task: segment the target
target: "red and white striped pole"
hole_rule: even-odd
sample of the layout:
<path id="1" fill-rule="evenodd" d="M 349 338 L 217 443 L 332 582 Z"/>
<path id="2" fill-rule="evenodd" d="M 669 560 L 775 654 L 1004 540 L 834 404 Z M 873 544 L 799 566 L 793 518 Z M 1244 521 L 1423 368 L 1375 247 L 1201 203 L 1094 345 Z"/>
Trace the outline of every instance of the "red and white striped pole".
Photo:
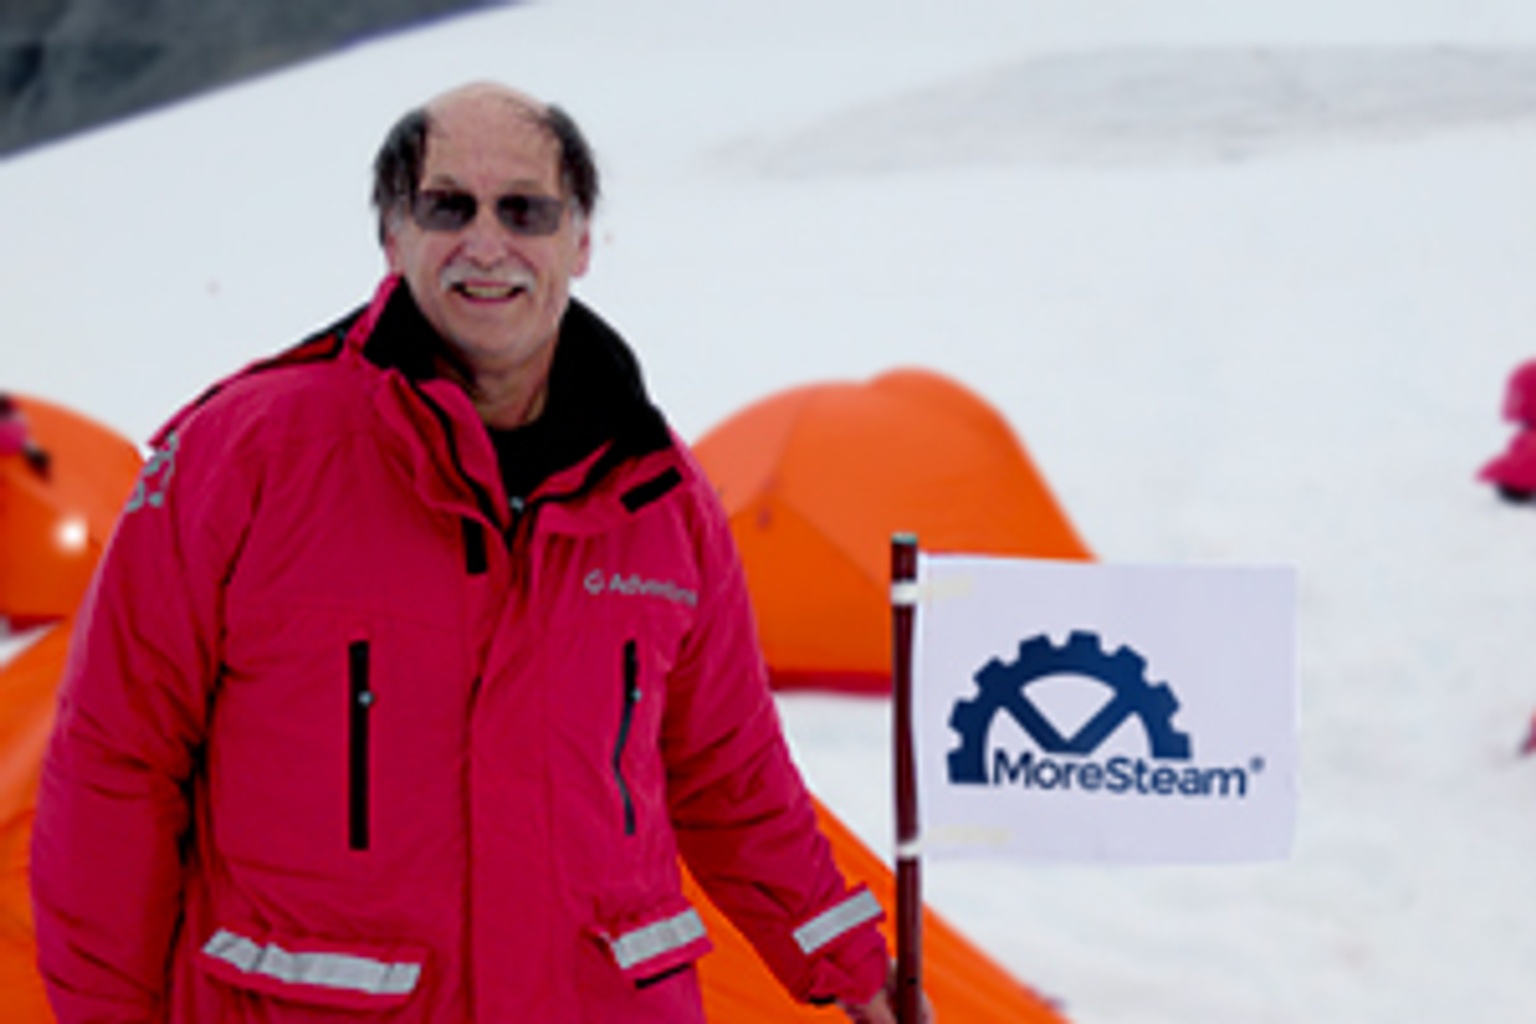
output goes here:
<path id="1" fill-rule="evenodd" d="M 895 1007 L 898 1024 L 918 1024 L 922 1019 L 922 905 L 920 839 L 913 726 L 912 659 L 917 592 L 917 536 L 900 532 L 891 538 L 891 598 L 893 621 L 893 745 L 895 778 L 896 866 L 896 930 Z"/>

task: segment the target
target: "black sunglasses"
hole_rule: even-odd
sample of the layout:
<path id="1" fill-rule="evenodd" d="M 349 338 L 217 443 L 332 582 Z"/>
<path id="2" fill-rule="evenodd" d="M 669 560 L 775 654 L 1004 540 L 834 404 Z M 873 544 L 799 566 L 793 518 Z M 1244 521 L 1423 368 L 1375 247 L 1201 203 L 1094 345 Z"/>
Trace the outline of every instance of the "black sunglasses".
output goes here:
<path id="1" fill-rule="evenodd" d="M 559 228 L 566 203 L 560 199 L 546 195 L 513 192 L 494 199 L 493 208 L 498 221 L 512 234 L 529 236 L 546 236 L 555 233 Z M 481 201 L 471 193 L 453 190 L 422 190 L 416 196 L 411 206 L 412 218 L 423 230 L 439 232 L 454 232 L 462 230 L 474 221 Z"/>

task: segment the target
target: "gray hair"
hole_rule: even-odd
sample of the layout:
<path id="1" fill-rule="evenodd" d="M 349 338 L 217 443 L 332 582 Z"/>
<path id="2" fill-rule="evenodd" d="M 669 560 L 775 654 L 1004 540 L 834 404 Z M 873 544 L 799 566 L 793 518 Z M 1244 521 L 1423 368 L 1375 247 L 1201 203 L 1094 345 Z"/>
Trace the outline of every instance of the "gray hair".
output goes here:
<path id="1" fill-rule="evenodd" d="M 419 189 L 432 122 L 428 107 L 418 107 L 405 113 L 389 131 L 374 160 L 371 202 L 376 214 L 380 243 L 386 239 L 389 218 L 410 206 Z M 550 104 L 529 113 L 555 139 L 559 150 L 559 168 L 562 187 L 584 216 L 590 217 L 596 207 L 600 193 L 599 174 L 592 151 L 585 136 L 573 118 L 558 106 Z"/>

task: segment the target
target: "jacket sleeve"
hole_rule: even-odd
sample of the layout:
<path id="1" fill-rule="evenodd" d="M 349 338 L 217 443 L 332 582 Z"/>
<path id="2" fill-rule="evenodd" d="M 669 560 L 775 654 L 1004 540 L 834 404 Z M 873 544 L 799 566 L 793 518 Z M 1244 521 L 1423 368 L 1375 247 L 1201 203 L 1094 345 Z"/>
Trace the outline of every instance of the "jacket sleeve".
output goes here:
<path id="1" fill-rule="evenodd" d="M 703 889 L 749 940 L 770 969 L 791 994 L 804 1002 L 864 1004 L 884 985 L 889 965 L 887 947 L 877 927 L 883 911 L 866 888 L 849 889 L 817 824 L 811 798 L 789 754 L 762 661 L 744 578 L 723 513 L 710 495 L 700 527 L 706 584 L 699 603 L 699 617 L 670 683 L 663 745 L 668 765 L 670 811 L 683 857 Z"/>
<path id="2" fill-rule="evenodd" d="M 163 435 L 124 511 L 83 605 L 61 687 L 58 715 L 42 771 L 33 836 L 31 879 L 41 972 L 59 1022 L 163 1020 L 170 956 L 181 918 L 183 841 L 191 821 L 192 779 L 202 740 L 218 662 L 219 592 L 235 547 L 230 524 L 247 522 L 250 499 L 222 484 L 233 474 L 209 472 L 220 458 L 174 430 Z"/>

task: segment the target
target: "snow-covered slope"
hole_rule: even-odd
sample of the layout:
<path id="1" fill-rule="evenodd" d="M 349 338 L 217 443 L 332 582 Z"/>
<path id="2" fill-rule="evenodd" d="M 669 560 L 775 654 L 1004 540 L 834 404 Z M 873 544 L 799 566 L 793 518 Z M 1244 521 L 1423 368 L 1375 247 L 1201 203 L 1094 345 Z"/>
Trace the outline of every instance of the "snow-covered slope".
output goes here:
<path id="1" fill-rule="evenodd" d="M 580 289 L 641 348 L 653 390 L 693 437 L 747 402 L 783 386 L 918 363 L 954 376 L 996 403 L 1022 435 L 1090 544 L 1105 560 L 1293 563 L 1301 579 L 1302 807 L 1295 857 L 1283 864 L 1188 870 L 930 864 L 929 899 L 1019 976 L 1060 998 L 1081 1024 L 1524 1022 L 1536 1004 L 1536 765 L 1513 756 L 1536 697 L 1536 511 L 1501 506 L 1471 475 L 1507 438 L 1496 416 L 1505 373 L 1536 347 L 1536 6 L 1420 0 L 1240 5 L 1182 0 L 961 0 L 797 0 L 748 6 L 692 0 L 568 0 L 499 10 L 388 40 L 0 163 L 0 385 L 64 401 L 139 437 L 211 379 L 320 325 L 365 296 L 380 268 L 365 200 L 372 147 L 402 108 L 467 77 L 498 77 L 561 101 L 590 128 L 608 175 L 593 272 Z M 812 785 L 880 850 L 890 846 L 884 704 L 800 695 L 781 702 Z"/>

